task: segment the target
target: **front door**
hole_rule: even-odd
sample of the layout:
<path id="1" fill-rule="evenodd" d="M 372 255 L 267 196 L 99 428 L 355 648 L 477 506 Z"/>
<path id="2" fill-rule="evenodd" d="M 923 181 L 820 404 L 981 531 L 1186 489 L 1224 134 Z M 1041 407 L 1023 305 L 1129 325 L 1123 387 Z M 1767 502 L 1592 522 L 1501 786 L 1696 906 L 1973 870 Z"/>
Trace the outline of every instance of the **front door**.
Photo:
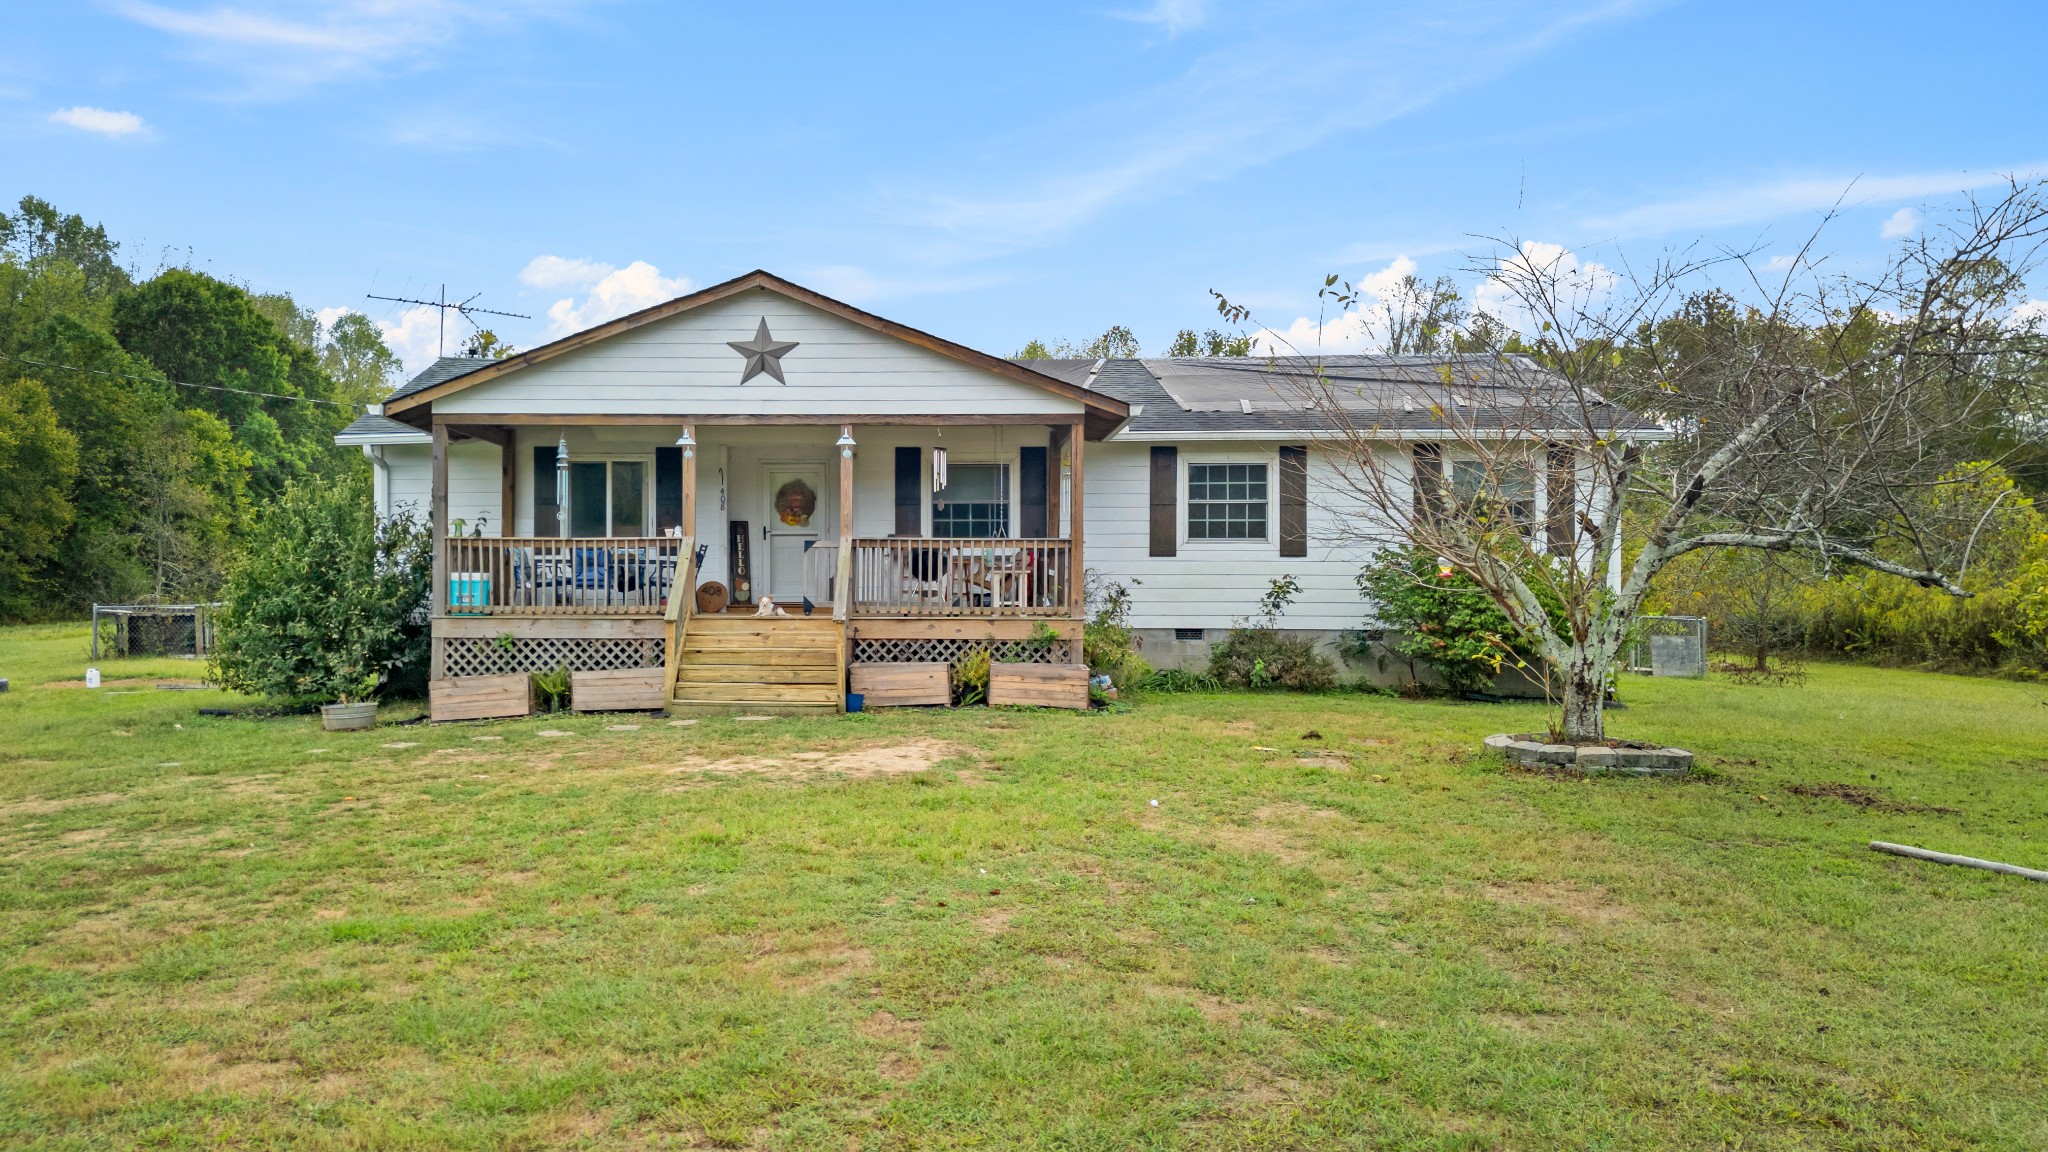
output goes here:
<path id="1" fill-rule="evenodd" d="M 764 521 L 767 546 L 764 550 L 767 570 L 761 585 L 777 603 L 796 607 L 805 596 L 805 552 L 819 540 L 819 527 L 827 518 L 824 496 L 825 467 L 821 464 L 771 464 L 765 466 L 765 488 L 769 504 Z"/>

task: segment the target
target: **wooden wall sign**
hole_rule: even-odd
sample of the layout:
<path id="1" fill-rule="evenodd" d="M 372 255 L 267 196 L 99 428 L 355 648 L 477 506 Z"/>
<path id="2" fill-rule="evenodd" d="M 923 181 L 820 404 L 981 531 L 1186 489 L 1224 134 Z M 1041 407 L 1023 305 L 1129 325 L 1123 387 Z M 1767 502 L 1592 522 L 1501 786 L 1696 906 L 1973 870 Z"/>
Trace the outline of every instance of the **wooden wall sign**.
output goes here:
<path id="1" fill-rule="evenodd" d="M 731 574 L 731 603 L 739 605 L 752 603 L 749 521 L 732 519 L 729 524 Z"/>

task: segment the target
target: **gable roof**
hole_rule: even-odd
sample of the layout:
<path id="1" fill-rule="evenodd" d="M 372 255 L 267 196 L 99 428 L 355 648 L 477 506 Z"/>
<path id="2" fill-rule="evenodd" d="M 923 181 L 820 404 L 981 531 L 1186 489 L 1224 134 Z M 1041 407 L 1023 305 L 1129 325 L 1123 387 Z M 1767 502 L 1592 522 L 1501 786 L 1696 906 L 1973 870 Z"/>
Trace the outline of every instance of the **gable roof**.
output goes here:
<path id="1" fill-rule="evenodd" d="M 1258 439 L 1339 434 L 1347 427 L 1385 429 L 1391 436 L 1422 439 L 1449 435 L 1450 427 L 1433 412 L 1432 405 L 1455 403 L 1470 409 L 1461 422 L 1470 427 L 1536 433 L 1530 410 L 1552 405 L 1567 414 L 1563 427 L 1580 427 L 1587 418 L 1571 401 L 1563 382 L 1525 357 L 1477 356 L 1446 357 L 1362 354 L 1321 357 L 1312 364 L 1255 357 L 1033 361 L 1044 371 L 1125 400 L 1133 412 L 1117 439 Z M 1667 438 L 1660 424 L 1617 405 L 1600 404 L 1591 415 L 1619 435 L 1644 440 Z M 1341 421 L 1319 407 L 1327 400 L 1342 410 Z M 1441 372 L 1451 368 L 1456 386 L 1446 387 Z M 1318 369 L 1325 384 L 1314 383 Z"/>
<path id="2" fill-rule="evenodd" d="M 385 414 L 420 426 L 426 423 L 434 399 L 504 376 L 605 339 L 753 289 L 765 290 L 1004 378 L 1082 402 L 1089 436 L 1097 439 L 1116 428 L 1128 415 L 1127 406 L 1119 399 L 1018 363 L 971 349 L 845 304 L 760 269 L 730 280 L 611 321 L 501 360 L 482 361 L 459 357 L 442 357 L 384 401 Z"/>

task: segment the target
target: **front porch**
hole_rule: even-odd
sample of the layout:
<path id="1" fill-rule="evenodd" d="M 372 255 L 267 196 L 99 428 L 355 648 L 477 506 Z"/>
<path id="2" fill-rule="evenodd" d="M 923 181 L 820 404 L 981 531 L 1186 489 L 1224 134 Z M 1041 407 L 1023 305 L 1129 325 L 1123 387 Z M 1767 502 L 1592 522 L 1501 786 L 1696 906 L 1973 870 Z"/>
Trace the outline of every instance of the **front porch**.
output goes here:
<path id="1" fill-rule="evenodd" d="M 852 663 L 956 662 L 980 648 L 1006 659 L 1067 664 L 1079 660 L 1084 560 L 1080 543 L 1081 424 L 961 416 L 904 424 L 727 420 L 523 418 L 487 425 L 436 415 L 432 429 L 431 483 L 435 568 L 432 632 L 434 679 L 567 669 L 661 668 L 670 701 L 713 704 L 684 690 L 709 678 L 761 689 L 732 706 L 841 706 Z M 716 671 L 686 672 L 700 589 L 715 583 L 724 595 L 720 621 L 752 615 L 770 597 L 812 636 L 832 636 L 829 676 L 808 659 L 799 671 L 744 677 L 735 668 L 795 668 L 775 644 L 745 642 L 748 630 L 721 623 L 696 629 L 726 636 Z M 496 445 L 498 500 L 478 500 L 478 444 Z M 462 453 L 469 459 L 467 480 L 449 466 Z M 712 695 L 747 696 L 730 685 Z"/>

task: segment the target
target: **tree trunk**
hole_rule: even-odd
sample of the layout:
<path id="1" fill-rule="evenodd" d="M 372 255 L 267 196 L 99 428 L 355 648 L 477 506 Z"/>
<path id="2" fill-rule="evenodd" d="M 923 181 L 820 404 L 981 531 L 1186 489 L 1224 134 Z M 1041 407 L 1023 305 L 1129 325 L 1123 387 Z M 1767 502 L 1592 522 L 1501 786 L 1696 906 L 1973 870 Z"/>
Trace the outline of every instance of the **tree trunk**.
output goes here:
<path id="1" fill-rule="evenodd" d="M 1576 650 L 1564 668 L 1561 726 L 1564 738 L 1571 743 L 1595 743 L 1604 741 L 1604 704 L 1606 671 L 1587 651 Z"/>

